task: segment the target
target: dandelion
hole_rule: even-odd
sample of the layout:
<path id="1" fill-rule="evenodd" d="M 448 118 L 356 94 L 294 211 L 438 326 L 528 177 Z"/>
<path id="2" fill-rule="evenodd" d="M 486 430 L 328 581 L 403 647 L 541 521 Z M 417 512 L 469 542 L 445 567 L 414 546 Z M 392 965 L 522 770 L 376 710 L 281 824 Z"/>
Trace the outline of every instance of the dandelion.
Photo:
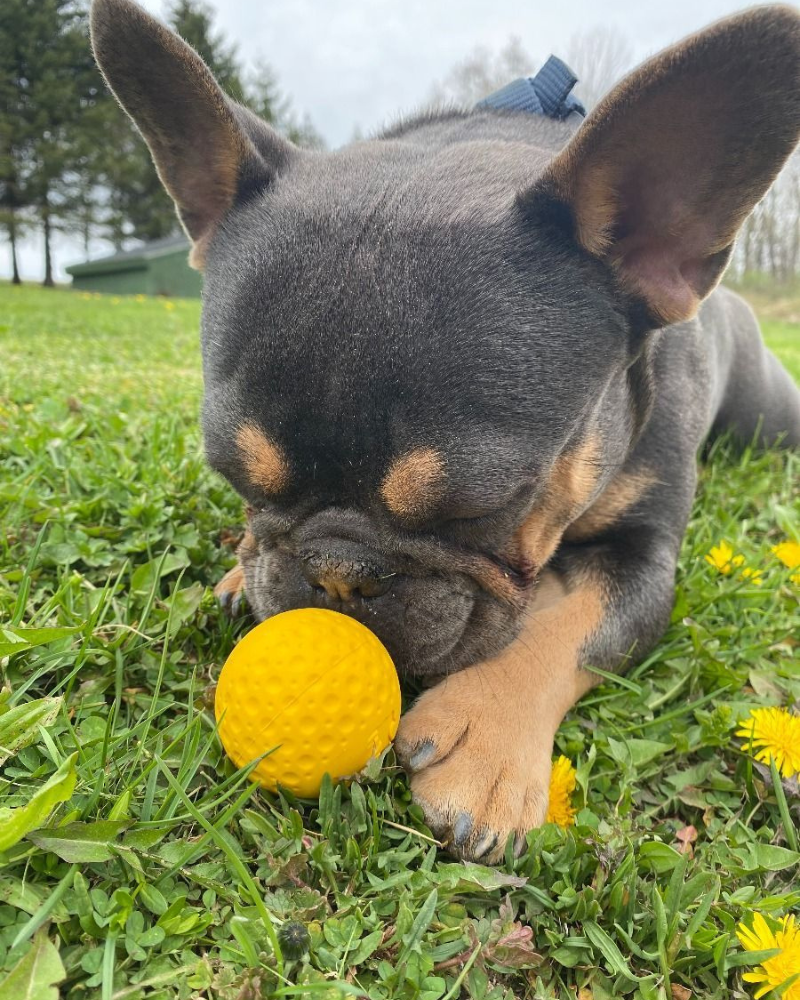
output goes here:
<path id="1" fill-rule="evenodd" d="M 745 566 L 745 556 L 741 554 L 736 554 L 728 542 L 723 539 L 718 546 L 713 546 L 704 558 L 707 563 L 715 568 L 723 575 L 729 575 L 736 569 L 740 570 L 741 577 L 759 586 L 763 583 L 763 571 Z"/>
<path id="2" fill-rule="evenodd" d="M 562 755 L 557 759 L 552 768 L 549 793 L 549 802 L 546 822 L 552 822 L 564 828 L 574 824 L 575 810 L 572 805 L 571 798 L 576 786 L 576 771 L 568 758 Z"/>
<path id="3" fill-rule="evenodd" d="M 761 913 L 756 912 L 753 917 L 753 926 L 749 929 L 743 922 L 738 925 L 736 933 L 744 949 L 749 952 L 773 949 L 779 949 L 779 953 L 765 960 L 751 972 L 744 973 L 743 979 L 748 982 L 761 984 L 755 994 L 756 1000 L 794 977 L 800 977 L 800 931 L 794 915 L 784 916 L 779 922 L 780 926 L 778 930 L 773 931 Z M 797 978 L 782 994 L 783 1000 L 800 1000 L 800 978 Z"/>
<path id="4" fill-rule="evenodd" d="M 718 546 L 713 546 L 705 556 L 705 561 L 715 568 L 721 573 L 726 575 L 732 573 L 734 553 L 732 548 L 725 540 L 721 540 Z"/>
<path id="5" fill-rule="evenodd" d="M 771 549 L 772 553 L 788 568 L 792 570 L 800 569 L 800 543 L 788 540 L 775 546 Z M 800 586 L 800 572 L 791 574 L 790 579 L 794 584 Z"/>
<path id="6" fill-rule="evenodd" d="M 743 749 L 753 752 L 756 760 L 769 764 L 771 757 L 784 778 L 789 778 L 800 772 L 800 717 L 792 714 L 784 708 L 759 708 L 750 710 L 750 718 L 741 721 L 736 735 L 747 738 Z"/>
<path id="7" fill-rule="evenodd" d="M 175 306 L 175 304 L 169 300 L 165 300 L 163 304 L 166 310 L 170 311 L 174 310 Z"/>
<path id="8" fill-rule="evenodd" d="M 135 297 L 135 301 L 139 303 L 145 302 L 146 300 L 146 296 L 142 294 L 137 294 Z"/>

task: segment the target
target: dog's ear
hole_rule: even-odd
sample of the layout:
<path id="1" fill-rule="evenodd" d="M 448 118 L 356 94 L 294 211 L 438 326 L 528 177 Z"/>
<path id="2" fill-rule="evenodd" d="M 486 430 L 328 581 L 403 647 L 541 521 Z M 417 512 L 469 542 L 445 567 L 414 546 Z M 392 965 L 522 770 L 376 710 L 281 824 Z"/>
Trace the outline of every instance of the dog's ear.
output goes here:
<path id="1" fill-rule="evenodd" d="M 96 60 L 109 86 L 144 137 L 152 155 L 162 182 L 176 203 L 180 219 L 194 244 L 190 261 L 201 268 L 205 249 L 217 225 L 237 200 L 267 185 L 293 154 L 295 148 L 249 112 L 228 100 L 198 54 L 174 33 L 129 0 L 94 0 L 91 11 L 91 37 Z"/>
<path id="2" fill-rule="evenodd" d="M 789 6 L 767 6 L 724 20 L 655 57 L 628 76 L 597 107 L 522 202 L 534 208 L 538 198 L 568 206 L 577 241 L 587 251 L 611 264 L 640 311 L 643 304 L 646 324 L 660 326 L 692 318 L 702 300 L 716 285 L 727 263 L 737 230 L 776 176 L 800 136 L 800 15 Z"/>

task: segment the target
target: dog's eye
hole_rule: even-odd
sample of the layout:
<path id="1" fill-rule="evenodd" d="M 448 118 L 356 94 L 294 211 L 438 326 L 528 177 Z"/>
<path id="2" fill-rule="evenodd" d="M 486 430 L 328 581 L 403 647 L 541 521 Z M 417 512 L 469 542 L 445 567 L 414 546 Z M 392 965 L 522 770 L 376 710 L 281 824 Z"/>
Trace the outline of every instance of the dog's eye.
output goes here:
<path id="1" fill-rule="evenodd" d="M 433 526 L 436 530 L 449 531 L 455 533 L 466 533 L 479 531 L 485 528 L 493 528 L 506 512 L 502 509 L 488 511 L 458 512 L 455 516 L 450 512 L 445 516 L 435 522 Z"/>
<path id="2" fill-rule="evenodd" d="M 460 525 L 472 525 L 485 519 L 490 518 L 498 512 L 473 512 L 471 513 L 459 513 L 455 515 L 449 514 L 436 523 L 438 527 L 456 527 Z"/>

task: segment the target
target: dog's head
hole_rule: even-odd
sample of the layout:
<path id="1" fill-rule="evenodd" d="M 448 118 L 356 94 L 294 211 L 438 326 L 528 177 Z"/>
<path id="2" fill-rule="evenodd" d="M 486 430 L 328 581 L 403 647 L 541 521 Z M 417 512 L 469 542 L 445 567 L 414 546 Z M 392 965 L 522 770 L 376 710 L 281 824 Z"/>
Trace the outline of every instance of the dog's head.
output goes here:
<path id="1" fill-rule="evenodd" d="M 719 24 L 656 58 L 623 81 L 578 131 L 527 115 L 449 114 L 331 153 L 300 151 L 222 93 L 205 65 L 186 44 L 127 0 L 94 0 L 92 42 L 105 77 L 145 137 L 194 247 L 192 261 L 203 270 L 204 426 L 208 459 L 246 499 L 253 541 L 242 553 L 249 601 L 261 618 L 296 606 L 330 606 L 364 620 L 384 641 L 403 670 L 420 674 L 456 669 L 495 653 L 512 639 L 539 569 L 551 557 L 568 525 L 591 505 L 620 467 L 647 419 L 651 392 L 649 358 L 658 328 L 691 318 L 724 269 L 736 230 L 778 171 L 800 130 L 800 18 L 789 8 L 763 8 Z"/>

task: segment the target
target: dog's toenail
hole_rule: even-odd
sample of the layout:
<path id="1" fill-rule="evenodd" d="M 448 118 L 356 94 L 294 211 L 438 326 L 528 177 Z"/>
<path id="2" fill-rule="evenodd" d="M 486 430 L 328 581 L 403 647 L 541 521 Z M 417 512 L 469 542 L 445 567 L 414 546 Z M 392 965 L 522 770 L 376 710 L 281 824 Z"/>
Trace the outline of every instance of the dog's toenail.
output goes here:
<path id="1" fill-rule="evenodd" d="M 462 812 L 458 816 L 453 826 L 453 842 L 455 846 L 460 847 L 465 843 L 471 832 L 473 827 L 473 821 L 470 814 Z"/>
<path id="2" fill-rule="evenodd" d="M 527 848 L 527 833 L 518 833 L 515 838 L 513 848 L 514 857 L 519 857 L 524 853 Z"/>
<path id="3" fill-rule="evenodd" d="M 497 843 L 497 835 L 491 831 L 486 831 L 479 839 L 476 844 L 473 853 L 475 858 L 481 858 L 493 850 Z"/>
<path id="4" fill-rule="evenodd" d="M 429 740 L 425 740 L 409 759 L 409 767 L 413 770 L 417 770 L 427 765 L 435 753 L 436 748 L 434 743 Z"/>

